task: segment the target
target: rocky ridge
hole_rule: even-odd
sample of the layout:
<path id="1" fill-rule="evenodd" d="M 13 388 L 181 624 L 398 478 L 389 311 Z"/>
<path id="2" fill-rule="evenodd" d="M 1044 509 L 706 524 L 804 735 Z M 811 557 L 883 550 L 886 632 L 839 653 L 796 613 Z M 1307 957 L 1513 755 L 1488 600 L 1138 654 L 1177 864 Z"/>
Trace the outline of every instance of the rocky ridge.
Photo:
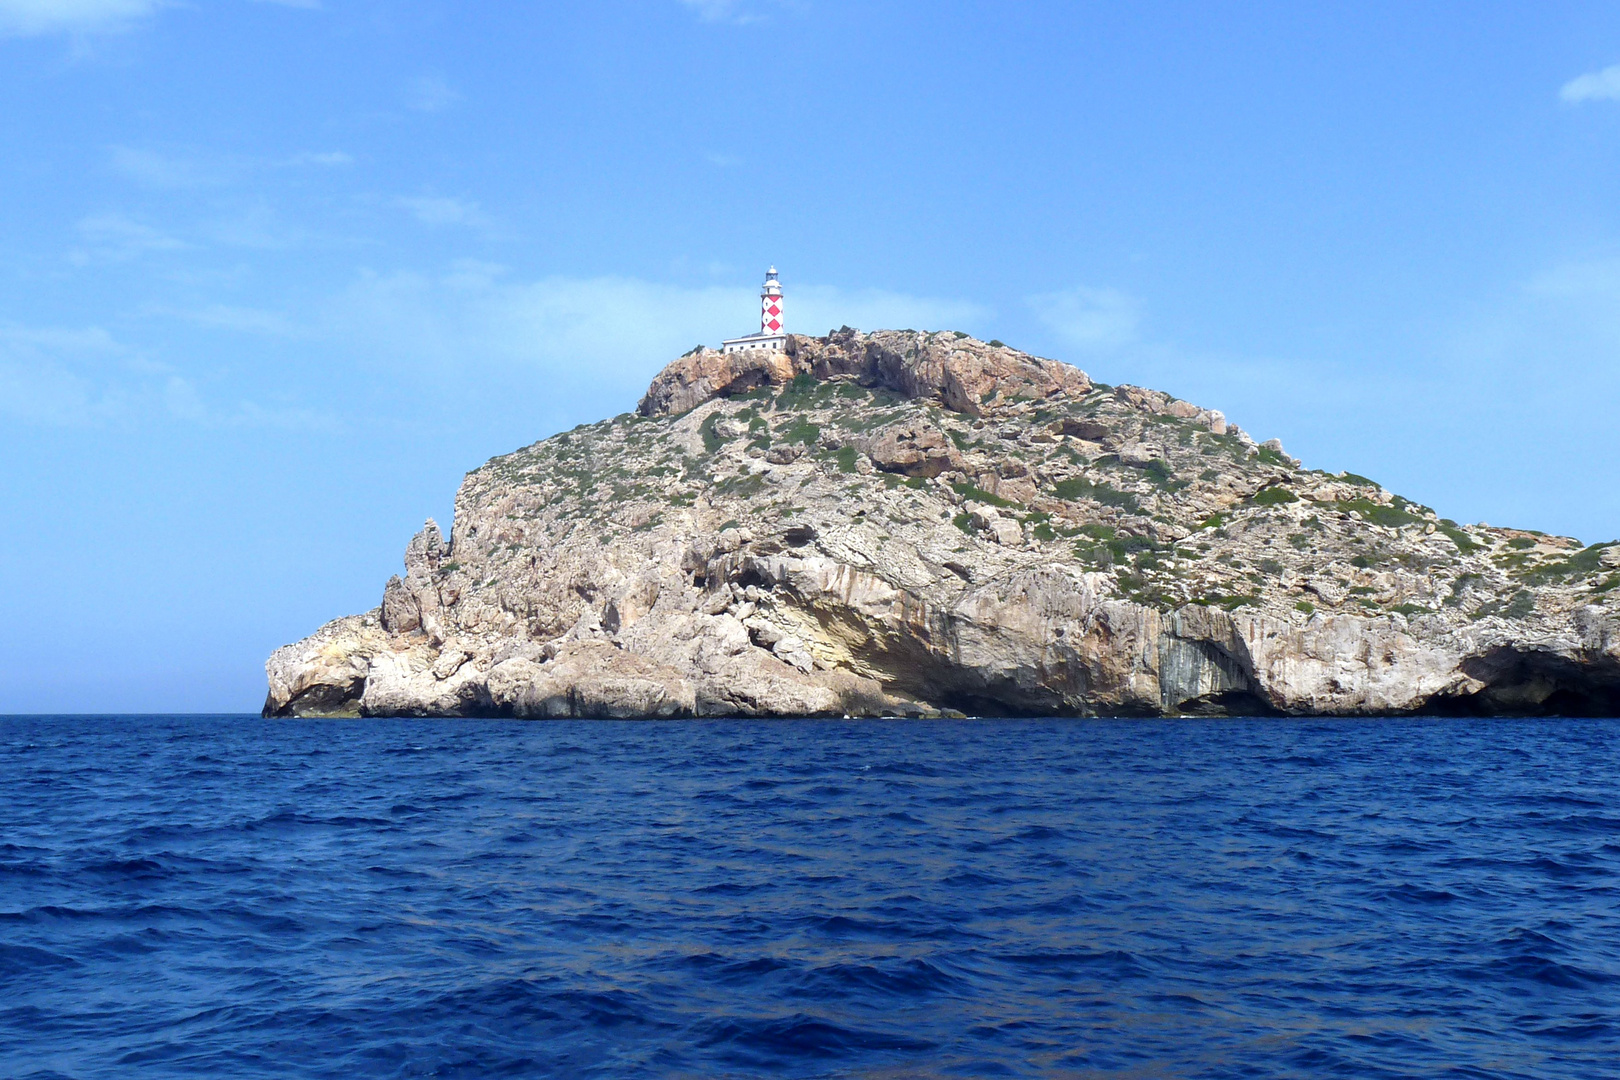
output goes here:
<path id="1" fill-rule="evenodd" d="M 1259 444 L 1218 413 L 1143 387 L 1097 385 L 1076 368 L 962 334 L 844 330 L 823 338 L 791 337 L 788 352 L 751 356 L 696 349 L 667 366 L 634 412 L 575 429 L 490 461 L 461 484 L 449 541 L 431 520 L 406 548 L 404 576 L 388 580 L 379 609 L 337 620 L 271 655 L 265 715 L 764 716 L 999 714 L 1167 714 L 1616 713 L 1620 701 L 1620 544 L 1590 545 L 1530 531 L 1455 524 L 1358 476 L 1306 470 L 1274 441 Z"/>

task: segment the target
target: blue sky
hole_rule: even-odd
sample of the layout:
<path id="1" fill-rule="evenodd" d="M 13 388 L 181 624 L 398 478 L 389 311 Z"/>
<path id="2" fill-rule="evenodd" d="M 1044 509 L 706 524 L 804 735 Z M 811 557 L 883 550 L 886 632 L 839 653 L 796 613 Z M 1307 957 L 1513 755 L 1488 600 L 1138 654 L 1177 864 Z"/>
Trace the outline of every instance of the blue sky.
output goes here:
<path id="1" fill-rule="evenodd" d="M 446 521 L 460 476 L 494 454 L 632 407 L 653 372 L 690 345 L 750 329 L 764 265 L 781 268 L 791 328 L 959 328 L 1078 364 L 1102 380 L 1155 386 L 1216 409 L 1318 467 L 1359 471 L 1450 516 L 1606 539 L 1620 535 L 1615 425 L 1620 349 L 1620 8 L 1611 3 L 920 3 L 878 0 L 670 0 L 461 4 L 423 0 L 0 0 L 0 505 L 18 550 L 1 565 L 0 710 L 254 710 L 262 699 L 264 654 L 334 616 L 370 608 L 425 515 Z"/>

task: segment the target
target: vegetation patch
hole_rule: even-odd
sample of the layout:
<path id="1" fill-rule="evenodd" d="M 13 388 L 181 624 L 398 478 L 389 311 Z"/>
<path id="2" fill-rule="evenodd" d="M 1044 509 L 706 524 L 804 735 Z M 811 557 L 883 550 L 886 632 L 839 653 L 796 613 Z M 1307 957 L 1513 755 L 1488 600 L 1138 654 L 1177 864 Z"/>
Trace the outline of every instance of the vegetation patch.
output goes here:
<path id="1" fill-rule="evenodd" d="M 1419 518 L 1408 512 L 1404 507 L 1411 504 L 1397 498 L 1391 506 L 1383 506 L 1366 499 L 1340 501 L 1334 504 L 1340 512 L 1356 514 L 1370 523 L 1385 527 L 1396 528 L 1417 522 Z"/>
<path id="2" fill-rule="evenodd" d="M 759 493 L 765 486 L 765 480 L 763 476 L 751 473 L 746 475 L 729 478 L 717 485 L 716 490 L 717 494 L 742 497 L 750 497 Z"/>
<path id="3" fill-rule="evenodd" d="M 1061 480 L 1053 486 L 1054 493 L 1060 498 L 1071 501 L 1089 499 L 1105 505 L 1136 512 L 1140 511 L 1140 503 L 1135 495 L 1083 477 Z"/>
<path id="4" fill-rule="evenodd" d="M 1271 486 L 1263 489 L 1254 495 L 1251 501 L 1257 506 L 1274 506 L 1294 503 L 1300 501 L 1298 496 L 1286 487 L 1280 486 Z"/>
<path id="5" fill-rule="evenodd" d="M 1189 482 L 1176 480 L 1170 466 L 1164 459 L 1153 459 L 1142 470 L 1143 474 L 1154 486 L 1173 491 L 1186 487 Z"/>
<path id="6" fill-rule="evenodd" d="M 1473 618 L 1478 619 L 1495 615 L 1516 619 L 1526 617 L 1534 611 L 1534 596 L 1529 590 L 1521 589 L 1509 600 L 1500 599 L 1492 600 L 1480 605 L 1473 614 Z"/>
<path id="7" fill-rule="evenodd" d="M 802 418 L 797 420 L 786 428 L 781 434 L 784 441 L 790 444 L 797 443 L 808 446 L 814 444 L 820 436 L 821 427 Z"/>
<path id="8" fill-rule="evenodd" d="M 952 487 L 959 495 L 965 499 L 1000 507 L 1013 507 L 1019 505 L 1011 501 L 982 489 L 966 481 L 952 483 Z"/>
<path id="9" fill-rule="evenodd" d="M 717 423 L 725 417 L 717 411 L 712 413 L 705 419 L 700 427 L 700 433 L 706 452 L 713 455 L 726 441 L 715 430 Z"/>
<path id="10" fill-rule="evenodd" d="M 1541 584 L 1594 575 L 1601 570 L 1601 556 L 1604 549 L 1615 546 L 1615 542 L 1592 545 L 1565 559 L 1526 568 L 1519 576 L 1529 584 Z M 1511 555 L 1509 559 L 1519 558 Z"/>
<path id="11" fill-rule="evenodd" d="M 809 373 L 801 372 L 788 382 L 778 394 L 775 401 L 775 409 L 782 410 L 803 408 L 809 405 L 819 386 L 825 386 L 830 399 L 832 387 L 821 384 Z"/>
<path id="12" fill-rule="evenodd" d="M 1455 522 L 1449 519 L 1444 519 L 1437 523 L 1437 529 L 1451 540 L 1460 554 L 1467 555 L 1480 550 L 1480 545 L 1476 544 Z"/>
<path id="13" fill-rule="evenodd" d="M 1238 607 L 1248 605 L 1256 605 L 1260 603 L 1260 597 L 1253 595 L 1231 595 L 1214 594 L 1206 596 L 1192 598 L 1191 602 L 1203 606 L 1216 606 L 1228 611 L 1234 610 Z"/>

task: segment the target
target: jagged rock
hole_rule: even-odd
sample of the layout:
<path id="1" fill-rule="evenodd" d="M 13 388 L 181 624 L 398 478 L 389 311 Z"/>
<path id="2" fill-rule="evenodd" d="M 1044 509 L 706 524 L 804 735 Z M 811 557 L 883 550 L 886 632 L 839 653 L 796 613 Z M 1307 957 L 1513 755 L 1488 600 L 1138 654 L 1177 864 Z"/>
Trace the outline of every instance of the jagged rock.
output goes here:
<path id="1" fill-rule="evenodd" d="M 1455 525 L 1358 477 L 1301 470 L 1275 440 L 1260 445 L 1220 414 L 1142 387 L 1097 388 L 1077 369 L 960 335 L 844 330 L 823 338 L 791 337 L 784 353 L 691 352 L 660 372 L 637 410 L 491 460 L 462 483 L 450 543 L 430 519 L 406 547 L 404 574 L 388 579 L 378 610 L 338 620 L 270 656 L 266 715 L 758 716 L 935 715 L 945 712 L 1080 714 L 1502 712 L 1620 710 L 1620 549 L 1518 530 Z"/>
<path id="2" fill-rule="evenodd" d="M 946 471 L 960 471 L 961 456 L 937 427 L 924 423 L 902 423 L 882 429 L 873 439 L 866 441 L 867 451 L 873 463 L 878 469 L 914 477 L 932 478 Z"/>

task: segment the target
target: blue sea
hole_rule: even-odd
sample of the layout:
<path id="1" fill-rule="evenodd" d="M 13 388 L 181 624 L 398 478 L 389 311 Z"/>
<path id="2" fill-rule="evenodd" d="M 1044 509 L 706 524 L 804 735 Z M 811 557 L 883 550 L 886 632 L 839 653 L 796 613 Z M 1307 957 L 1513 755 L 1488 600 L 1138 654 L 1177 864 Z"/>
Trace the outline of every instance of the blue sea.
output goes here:
<path id="1" fill-rule="evenodd" d="M 1620 1077 L 1620 720 L 1570 720 L 745 722 L 268 721 L 249 717 L 0 717 L 0 1077 L 202 1077 L 1352 1077 Z"/>

